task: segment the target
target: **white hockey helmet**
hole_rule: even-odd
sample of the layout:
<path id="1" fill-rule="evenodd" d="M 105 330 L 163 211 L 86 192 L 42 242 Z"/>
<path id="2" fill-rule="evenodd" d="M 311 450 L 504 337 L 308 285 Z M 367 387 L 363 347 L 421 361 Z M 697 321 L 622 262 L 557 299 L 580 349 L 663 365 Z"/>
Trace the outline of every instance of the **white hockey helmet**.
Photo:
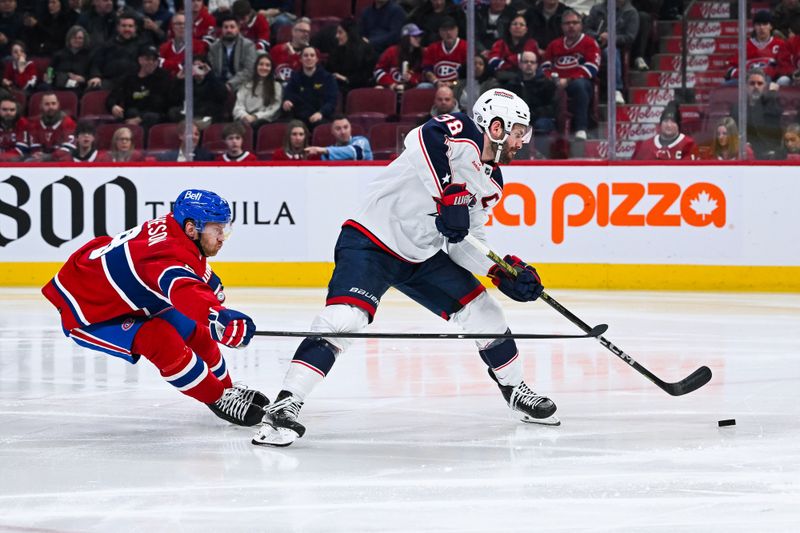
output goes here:
<path id="1" fill-rule="evenodd" d="M 487 132 L 492 120 L 498 118 L 502 120 L 505 134 L 502 139 L 489 139 L 498 144 L 503 144 L 511 132 L 514 124 L 521 124 L 525 129 L 523 142 L 528 143 L 531 137 L 531 116 L 529 107 L 524 100 L 512 92 L 502 89 L 492 89 L 480 95 L 473 107 L 473 120 L 483 132 Z"/>

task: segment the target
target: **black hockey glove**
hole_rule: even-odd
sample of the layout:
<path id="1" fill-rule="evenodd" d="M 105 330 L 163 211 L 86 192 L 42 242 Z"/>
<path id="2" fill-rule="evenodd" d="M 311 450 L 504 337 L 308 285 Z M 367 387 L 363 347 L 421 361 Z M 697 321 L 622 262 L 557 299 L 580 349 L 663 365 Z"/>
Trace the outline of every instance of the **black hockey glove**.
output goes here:
<path id="1" fill-rule="evenodd" d="M 513 277 L 501 267 L 497 265 L 492 266 L 488 273 L 494 284 L 506 295 L 510 298 L 516 301 L 523 302 L 534 301 L 541 295 L 544 289 L 537 271 L 531 266 L 524 262 L 518 257 L 511 255 L 506 255 L 503 260 L 513 266 L 517 273 L 517 277 Z"/>
<path id="2" fill-rule="evenodd" d="M 450 243 L 459 243 L 468 235 L 470 224 L 469 207 L 474 200 L 474 196 L 466 188 L 466 184 L 451 184 L 443 189 L 441 198 L 434 198 L 437 204 L 437 214 L 435 221 L 437 230 L 445 236 Z"/>

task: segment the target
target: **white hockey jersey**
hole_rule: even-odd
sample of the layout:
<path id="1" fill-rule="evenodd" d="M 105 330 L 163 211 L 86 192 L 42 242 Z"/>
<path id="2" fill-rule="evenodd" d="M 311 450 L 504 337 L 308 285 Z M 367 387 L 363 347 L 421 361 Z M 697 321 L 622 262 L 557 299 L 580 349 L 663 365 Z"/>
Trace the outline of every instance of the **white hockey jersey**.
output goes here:
<path id="1" fill-rule="evenodd" d="M 450 244 L 436 228 L 434 217 L 437 212 L 435 198 L 440 198 L 444 187 L 451 183 L 463 183 L 476 198 L 470 207 L 470 234 L 486 244 L 484 226 L 488 219 L 489 211 L 500 199 L 503 189 L 502 175 L 499 168 L 481 162 L 484 135 L 470 117 L 461 112 L 436 117 L 407 134 L 403 153 L 388 166 L 369 187 L 364 207 L 355 217 L 345 223 L 361 231 L 387 252 L 409 262 L 424 262 L 443 248 L 457 264 L 476 274 L 485 275 L 493 263 L 468 243 Z"/>

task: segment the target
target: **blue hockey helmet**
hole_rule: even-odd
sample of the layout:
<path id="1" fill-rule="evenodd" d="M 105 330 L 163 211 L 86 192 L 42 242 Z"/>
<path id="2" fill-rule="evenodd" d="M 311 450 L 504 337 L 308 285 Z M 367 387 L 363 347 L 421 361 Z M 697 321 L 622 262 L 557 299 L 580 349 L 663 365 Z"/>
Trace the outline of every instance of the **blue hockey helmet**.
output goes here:
<path id="1" fill-rule="evenodd" d="M 207 223 L 212 222 L 222 224 L 226 234 L 230 231 L 230 225 L 232 221 L 232 213 L 229 203 L 223 198 L 213 192 L 199 189 L 188 189 L 179 194 L 173 206 L 173 215 L 175 219 L 182 227 L 187 219 L 193 220 L 198 232 L 202 233 Z"/>

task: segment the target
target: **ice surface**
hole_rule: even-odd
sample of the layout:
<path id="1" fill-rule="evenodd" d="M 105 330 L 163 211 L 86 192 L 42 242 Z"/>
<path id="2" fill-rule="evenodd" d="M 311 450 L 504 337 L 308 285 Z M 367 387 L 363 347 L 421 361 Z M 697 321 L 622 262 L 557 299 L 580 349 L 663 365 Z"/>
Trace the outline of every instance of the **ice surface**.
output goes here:
<path id="1" fill-rule="evenodd" d="M 55 312 L 34 290 L 2 289 L 0 297 L 0 531 L 47 532 L 80 531 L 459 532 L 518 531 L 771 532 L 800 530 L 800 295 L 563 291 L 551 294 L 589 324 L 609 323 L 607 337 L 664 380 L 677 381 L 705 363 L 715 374 L 710 384 L 687 396 L 669 397 L 593 340 L 520 341 L 527 383 L 556 400 L 563 426 L 552 428 L 522 424 L 512 417 L 470 341 L 358 340 L 308 401 L 300 416 L 309 431 L 290 448 L 278 449 L 251 446 L 252 429 L 228 426 L 204 407 L 174 391 L 145 360 L 136 365 L 77 347 L 62 335 Z M 324 300 L 324 290 L 228 290 L 228 306 L 251 313 L 261 329 L 306 330 Z M 224 350 L 232 376 L 274 397 L 299 339 L 258 337 L 246 351 Z M 386 296 L 371 331 L 452 331 L 447 324 L 394 291 Z M 514 331 L 576 333 L 576 327 L 542 303 L 516 304 L 499 295 Z M 718 428 L 718 419 L 736 418 L 737 426 Z"/>

